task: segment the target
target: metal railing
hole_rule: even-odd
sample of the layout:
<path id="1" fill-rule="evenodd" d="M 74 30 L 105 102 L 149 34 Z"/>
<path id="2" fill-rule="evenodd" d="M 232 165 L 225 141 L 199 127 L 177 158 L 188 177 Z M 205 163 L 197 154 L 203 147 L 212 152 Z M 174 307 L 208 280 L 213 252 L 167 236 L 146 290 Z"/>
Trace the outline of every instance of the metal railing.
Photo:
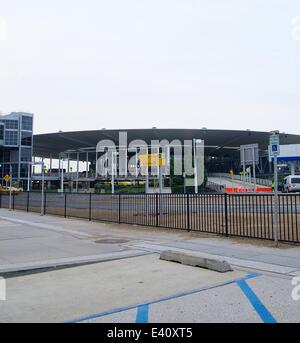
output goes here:
<path id="1" fill-rule="evenodd" d="M 83 193 L 44 193 L 43 214 L 49 214 L 103 221 L 186 230 L 218 234 L 228 236 L 234 236 L 274 240 L 273 214 L 274 198 L 272 194 L 227 194 L 222 193 L 200 194 L 105 194 Z M 300 194 L 279 194 L 279 224 L 278 241 L 300 243 Z M 18 194 L 13 194 L 12 203 L 12 209 L 41 213 L 41 193 L 33 192 L 23 192 Z M 1 194 L 0 199 L 0 207 L 9 209 L 9 196 Z"/>
<path id="2" fill-rule="evenodd" d="M 230 174 L 224 173 L 210 173 L 209 176 L 216 177 L 220 177 L 232 180 L 232 179 L 235 180 L 243 182 L 244 181 L 243 176 L 244 175 L 236 175 L 230 176 Z M 270 186 L 272 185 L 272 181 L 273 180 L 256 177 L 256 183 L 259 185 Z M 252 176 L 250 180 L 249 181 L 249 177 L 247 182 L 250 181 L 250 183 L 254 183 L 254 179 Z"/>

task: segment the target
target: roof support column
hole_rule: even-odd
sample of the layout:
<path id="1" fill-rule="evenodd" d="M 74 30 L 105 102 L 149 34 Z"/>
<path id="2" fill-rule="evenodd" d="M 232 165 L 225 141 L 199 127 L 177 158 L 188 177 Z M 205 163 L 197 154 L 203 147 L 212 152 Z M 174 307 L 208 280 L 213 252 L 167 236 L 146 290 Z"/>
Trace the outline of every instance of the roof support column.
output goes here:
<path id="1" fill-rule="evenodd" d="M 35 175 L 35 156 L 32 157 L 33 166 L 33 170 L 32 171 L 33 175 Z"/>
<path id="2" fill-rule="evenodd" d="M 97 151 L 96 149 L 95 156 L 95 177 L 96 179 L 98 175 L 97 171 L 98 172 L 97 168 L 98 170 L 98 161 L 97 163 L 98 155 Z"/>
<path id="3" fill-rule="evenodd" d="M 52 170 L 52 154 L 50 154 L 50 166 L 49 171 L 51 174 Z"/>
<path id="4" fill-rule="evenodd" d="M 30 190 L 30 186 L 31 180 L 30 176 L 31 178 L 31 164 L 32 163 L 28 162 L 27 167 L 27 189 L 28 193 Z"/>
<path id="5" fill-rule="evenodd" d="M 78 192 L 78 186 L 79 170 L 79 152 L 77 152 L 77 160 L 76 175 L 76 192 Z"/>
<path id="6" fill-rule="evenodd" d="M 65 192 L 64 191 L 64 171 L 63 167 L 64 169 L 63 162 L 63 157 L 61 160 L 61 193 Z"/>
<path id="7" fill-rule="evenodd" d="M 59 161 L 58 172 L 58 176 L 60 180 L 61 174 L 61 159 L 59 155 Z"/>
<path id="8" fill-rule="evenodd" d="M 292 175 L 295 175 L 296 163 L 293 161 L 289 163 L 290 170 L 290 174 Z"/>
<path id="9" fill-rule="evenodd" d="M 89 156 L 89 154 L 90 153 L 86 152 L 86 178 L 88 178 L 89 166 L 89 158 L 88 160 Z"/>
<path id="10" fill-rule="evenodd" d="M 67 172 L 70 173 L 70 153 L 68 153 L 67 156 Z"/>

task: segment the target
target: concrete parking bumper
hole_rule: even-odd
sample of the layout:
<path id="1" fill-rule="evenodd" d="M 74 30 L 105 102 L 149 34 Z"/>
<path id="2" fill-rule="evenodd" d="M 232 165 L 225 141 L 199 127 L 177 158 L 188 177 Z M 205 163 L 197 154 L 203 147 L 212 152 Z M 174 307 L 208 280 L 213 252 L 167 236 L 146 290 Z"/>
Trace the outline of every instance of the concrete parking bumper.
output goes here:
<path id="1" fill-rule="evenodd" d="M 160 255 L 160 259 L 168 261 L 177 262 L 182 264 L 187 265 L 208 269 L 219 272 L 225 272 L 232 271 L 230 264 L 224 260 L 208 258 L 204 256 L 197 254 L 197 255 L 190 253 L 186 253 L 175 251 L 167 250 L 169 251 L 163 251 Z"/>

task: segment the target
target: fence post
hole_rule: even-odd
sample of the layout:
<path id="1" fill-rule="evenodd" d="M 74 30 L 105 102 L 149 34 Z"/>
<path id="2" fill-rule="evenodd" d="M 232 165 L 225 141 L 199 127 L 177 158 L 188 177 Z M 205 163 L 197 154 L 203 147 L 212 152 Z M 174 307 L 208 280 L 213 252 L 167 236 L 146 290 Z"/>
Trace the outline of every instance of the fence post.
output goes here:
<path id="1" fill-rule="evenodd" d="M 91 205 L 92 199 L 92 194 L 90 191 L 89 198 L 89 220 L 90 222 L 92 218 L 91 217 L 91 207 L 92 203 Z"/>
<path id="2" fill-rule="evenodd" d="M 121 224 L 121 193 L 119 193 L 118 198 L 118 223 Z"/>
<path id="3" fill-rule="evenodd" d="M 13 192 L 12 196 L 13 194 L 13 210 L 15 210 L 15 193 Z"/>
<path id="4" fill-rule="evenodd" d="M 158 214 L 159 216 L 158 209 L 158 193 L 155 194 L 156 196 L 155 200 L 156 198 L 156 227 L 160 226 L 158 224 Z"/>
<path id="5" fill-rule="evenodd" d="M 186 194 L 187 198 L 187 230 L 189 233 L 190 229 L 190 200 L 189 193 Z"/>
<path id="6" fill-rule="evenodd" d="M 64 195 L 65 193 L 64 204 L 64 216 L 66 219 L 67 213 L 67 194 L 65 191 Z"/>
<path id="7" fill-rule="evenodd" d="M 30 193 L 28 190 L 27 194 L 27 198 L 26 211 L 29 212 L 29 197 Z"/>
<path id="8" fill-rule="evenodd" d="M 45 216 L 46 214 L 46 207 L 47 209 L 46 205 L 47 207 L 46 203 L 47 199 L 46 194 L 46 192 L 44 192 L 44 208 L 43 211 Z"/>
<path id="9" fill-rule="evenodd" d="M 228 197 L 227 193 L 224 194 L 225 198 L 225 232 L 227 238 L 228 236 L 228 206 L 227 195 Z"/>

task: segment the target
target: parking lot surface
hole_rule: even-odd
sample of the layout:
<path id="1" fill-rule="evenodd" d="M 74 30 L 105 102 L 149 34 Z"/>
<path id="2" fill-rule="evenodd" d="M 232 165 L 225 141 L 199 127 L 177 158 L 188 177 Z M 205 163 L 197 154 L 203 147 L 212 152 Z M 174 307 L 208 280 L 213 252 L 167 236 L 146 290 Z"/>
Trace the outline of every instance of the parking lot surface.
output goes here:
<path id="1" fill-rule="evenodd" d="M 6 301 L 0 301 L 0 322 L 206 322 L 300 322 L 300 301 L 292 297 L 296 284 L 292 284 L 292 279 L 300 275 L 300 246 L 282 245 L 276 248 L 272 242 L 227 239 L 223 237 L 197 234 L 171 230 L 153 229 L 124 225 L 97 223 L 48 216 L 42 217 L 36 214 L 0 210 L 0 274 L 6 278 Z M 220 273 L 200 268 L 159 260 L 159 252 L 171 249 L 178 251 L 186 251 L 223 259 L 229 262 L 235 270 L 225 273 Z"/>

